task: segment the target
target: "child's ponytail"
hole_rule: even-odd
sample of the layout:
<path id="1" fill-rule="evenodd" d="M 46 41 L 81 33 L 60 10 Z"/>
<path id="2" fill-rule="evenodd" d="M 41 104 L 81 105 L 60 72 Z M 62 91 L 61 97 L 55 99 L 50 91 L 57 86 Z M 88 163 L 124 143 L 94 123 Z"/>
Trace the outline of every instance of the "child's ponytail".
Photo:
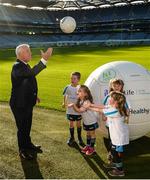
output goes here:
<path id="1" fill-rule="evenodd" d="M 125 106 L 126 100 L 126 98 L 123 93 L 118 92 L 114 91 L 113 90 L 110 94 L 111 97 L 116 101 L 117 101 L 117 108 L 119 112 L 121 115 L 121 116 L 128 117 L 127 110 Z"/>

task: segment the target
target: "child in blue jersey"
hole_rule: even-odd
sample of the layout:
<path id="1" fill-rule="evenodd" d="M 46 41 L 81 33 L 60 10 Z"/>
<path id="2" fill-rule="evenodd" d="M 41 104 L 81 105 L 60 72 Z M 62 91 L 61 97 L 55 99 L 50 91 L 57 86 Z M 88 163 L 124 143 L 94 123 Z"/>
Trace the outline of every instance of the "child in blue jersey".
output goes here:
<path id="1" fill-rule="evenodd" d="M 109 168 L 114 170 L 108 172 L 110 176 L 118 176 L 120 177 L 126 175 L 124 174 L 123 165 L 123 159 L 124 146 L 128 144 L 129 144 L 129 132 L 128 125 L 126 122 L 126 118 L 128 118 L 128 114 L 125 106 L 126 102 L 126 98 L 125 98 L 124 94 L 116 91 L 112 91 L 109 96 L 110 96 L 109 100 L 109 104 L 108 106 L 100 105 L 95 105 L 93 104 L 87 105 L 86 109 L 87 108 L 104 114 L 107 118 L 109 129 L 110 137 L 112 145 L 111 144 L 112 163 L 110 164 L 104 164 L 104 167 Z"/>
<path id="2" fill-rule="evenodd" d="M 113 91 L 117 91 L 123 93 L 124 93 L 124 82 L 120 79 L 114 78 L 116 79 L 111 79 L 109 83 L 109 93 Z M 108 157 L 108 161 L 110 164 L 112 160 L 111 149 L 111 141 L 110 139 L 109 128 L 107 119 L 108 118 L 103 115 L 103 119 L 106 123 L 106 127 L 108 131 L 108 139 L 109 143 L 108 141 L 109 145 L 108 150 L 108 154 L 107 159 Z M 104 99 L 103 103 L 104 105 L 108 105 L 109 104 L 110 94 L 108 94 Z M 125 105 L 128 115 L 129 115 L 129 106 L 127 101 Z"/>
<path id="3" fill-rule="evenodd" d="M 64 98 L 63 100 L 63 104 L 62 106 L 66 108 L 66 114 L 67 118 L 69 121 L 69 126 L 70 136 L 67 142 L 68 145 L 71 146 L 72 146 L 75 141 L 74 134 L 74 130 L 75 122 L 76 122 L 78 138 L 79 143 L 82 147 L 84 145 L 82 140 L 81 133 L 82 129 L 81 125 L 81 121 L 82 117 L 81 117 L 80 113 L 76 112 L 73 108 L 68 108 L 67 104 L 68 105 L 70 103 L 76 103 L 77 101 L 77 92 L 80 86 L 79 83 L 81 76 L 82 75 L 78 72 L 73 72 L 71 75 L 71 84 L 65 87 L 63 93 Z"/>
<path id="4" fill-rule="evenodd" d="M 95 131 L 98 127 L 98 117 L 96 113 L 89 109 L 86 109 L 85 106 L 90 103 L 93 103 L 93 99 L 90 91 L 88 87 L 84 85 L 81 85 L 78 91 L 78 100 L 76 104 L 74 103 L 73 103 L 67 106 L 72 107 L 78 112 L 81 113 L 82 118 L 83 122 L 83 127 L 87 134 L 87 143 L 85 147 L 83 148 L 82 148 L 81 152 L 87 155 L 91 155 L 96 152 L 94 147 L 96 140 L 96 136 Z"/>

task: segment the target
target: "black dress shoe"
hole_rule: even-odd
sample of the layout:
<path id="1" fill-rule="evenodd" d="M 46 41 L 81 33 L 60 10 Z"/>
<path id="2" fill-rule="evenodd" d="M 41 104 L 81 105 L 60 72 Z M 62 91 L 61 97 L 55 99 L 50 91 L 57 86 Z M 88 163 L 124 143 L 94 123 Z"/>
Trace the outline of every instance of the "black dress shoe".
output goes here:
<path id="1" fill-rule="evenodd" d="M 24 150 L 21 150 L 19 153 L 20 157 L 25 160 L 33 160 L 34 158 L 32 154 Z"/>
<path id="2" fill-rule="evenodd" d="M 30 149 L 38 153 L 42 153 L 43 152 L 40 145 L 36 145 L 32 144 L 29 149 Z"/>
<path id="3" fill-rule="evenodd" d="M 35 145 L 33 143 L 31 147 L 36 149 L 39 148 L 40 150 L 41 146 L 39 145 Z"/>

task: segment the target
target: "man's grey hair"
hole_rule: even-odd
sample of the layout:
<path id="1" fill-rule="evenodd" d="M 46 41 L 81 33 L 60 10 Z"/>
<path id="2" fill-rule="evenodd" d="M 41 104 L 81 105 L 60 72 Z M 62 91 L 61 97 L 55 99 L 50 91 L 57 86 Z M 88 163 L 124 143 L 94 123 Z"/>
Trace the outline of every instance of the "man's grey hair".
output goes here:
<path id="1" fill-rule="evenodd" d="M 15 52 L 17 57 L 19 54 L 21 49 L 24 47 L 30 48 L 29 44 L 21 44 L 17 46 Z"/>

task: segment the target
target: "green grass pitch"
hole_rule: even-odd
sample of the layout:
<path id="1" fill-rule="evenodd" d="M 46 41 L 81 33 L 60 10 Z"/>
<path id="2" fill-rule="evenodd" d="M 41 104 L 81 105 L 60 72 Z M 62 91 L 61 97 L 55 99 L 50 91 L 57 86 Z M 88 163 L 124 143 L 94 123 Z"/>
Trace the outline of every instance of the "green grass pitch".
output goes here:
<path id="1" fill-rule="evenodd" d="M 91 157 L 87 157 L 81 154 L 77 145 L 72 149 L 65 144 L 68 137 L 68 124 L 65 118 L 65 114 L 62 110 L 61 106 L 62 100 L 62 93 L 64 86 L 70 83 L 70 73 L 73 71 L 80 71 L 82 75 L 81 82 L 82 84 L 86 80 L 90 73 L 98 67 L 108 62 L 114 61 L 125 60 L 138 63 L 150 70 L 150 47 L 146 46 L 132 47 L 116 47 L 112 48 L 92 47 L 83 47 L 74 47 L 54 48 L 53 56 L 48 63 L 47 68 L 44 70 L 37 76 L 39 89 L 39 96 L 41 100 L 40 106 L 48 108 L 49 109 L 44 109 L 38 107 L 34 109 L 33 123 L 31 136 L 34 142 L 43 146 L 43 154 L 39 154 L 36 160 L 31 162 L 25 161 L 21 161 L 18 155 L 16 133 L 16 129 L 14 119 L 7 103 L 1 103 L 9 100 L 11 87 L 10 74 L 12 66 L 15 61 L 15 56 L 14 49 L 10 50 L 0 50 L 0 130 L 0 142 L 1 146 L 0 151 L 0 178 L 9 179 L 19 179 L 23 178 L 38 179 L 44 178 L 47 179 L 51 178 L 80 179 L 106 179 L 110 178 L 107 172 L 102 165 L 106 161 L 107 152 L 102 134 L 97 131 L 96 155 Z M 129 179 L 150 179 L 150 134 L 130 143 L 129 147 L 124 158 L 124 163 L 126 175 L 124 178 Z M 40 53 L 39 49 L 33 49 L 33 58 L 30 64 L 32 66 L 40 60 Z M 85 132 L 83 132 L 83 137 L 85 142 Z"/>
<path id="2" fill-rule="evenodd" d="M 105 179 L 112 178 L 108 176 L 107 170 L 103 167 L 103 163 L 107 161 L 107 152 L 103 138 L 103 135 L 99 132 L 97 132 L 96 149 L 97 154 L 90 157 L 87 157 L 81 153 L 80 154 L 79 148 L 77 145 L 73 148 L 68 147 L 66 143 L 68 136 L 68 125 L 65 119 L 65 113 L 63 112 L 51 110 L 35 108 L 34 112 L 32 130 L 31 134 L 33 142 L 42 145 L 43 153 L 38 155 L 36 160 L 31 162 L 27 161 L 21 161 L 18 155 L 16 133 L 16 129 L 14 120 L 9 108 L 8 104 L 0 103 L 0 111 L 1 109 L 0 118 L 0 145 L 1 143 L 0 152 L 0 178 L 5 179 L 20 179 L 24 178 L 35 179 L 42 179 L 40 178 L 48 179 L 53 178 L 60 179 Z M 150 134 L 130 143 L 129 147 L 125 154 L 124 161 L 124 166 L 126 174 L 125 179 L 150 179 Z M 85 133 L 83 130 L 83 138 L 85 142 Z"/>
<path id="3" fill-rule="evenodd" d="M 132 61 L 138 63 L 142 65 L 148 69 L 150 69 L 150 47 L 127 47 L 113 48 L 91 47 L 81 47 L 59 48 L 54 48 L 53 56 L 48 63 L 47 68 L 44 70 L 37 76 L 39 89 L 39 97 L 41 98 L 41 102 L 40 106 L 44 106 L 48 108 L 61 110 L 62 95 L 63 89 L 66 85 L 70 83 L 70 73 L 73 71 L 80 71 L 82 75 L 81 82 L 82 84 L 86 80 L 90 73 L 98 67 L 108 62 L 115 61 L 123 60 Z M 8 101 L 10 96 L 11 85 L 10 78 L 10 74 L 12 66 L 15 61 L 15 57 L 14 50 L 0 50 L 0 73 L 1 71 L 0 80 L 0 101 Z M 33 49 L 33 58 L 30 64 L 32 66 L 38 62 L 40 58 L 40 53 L 39 49 Z"/>

